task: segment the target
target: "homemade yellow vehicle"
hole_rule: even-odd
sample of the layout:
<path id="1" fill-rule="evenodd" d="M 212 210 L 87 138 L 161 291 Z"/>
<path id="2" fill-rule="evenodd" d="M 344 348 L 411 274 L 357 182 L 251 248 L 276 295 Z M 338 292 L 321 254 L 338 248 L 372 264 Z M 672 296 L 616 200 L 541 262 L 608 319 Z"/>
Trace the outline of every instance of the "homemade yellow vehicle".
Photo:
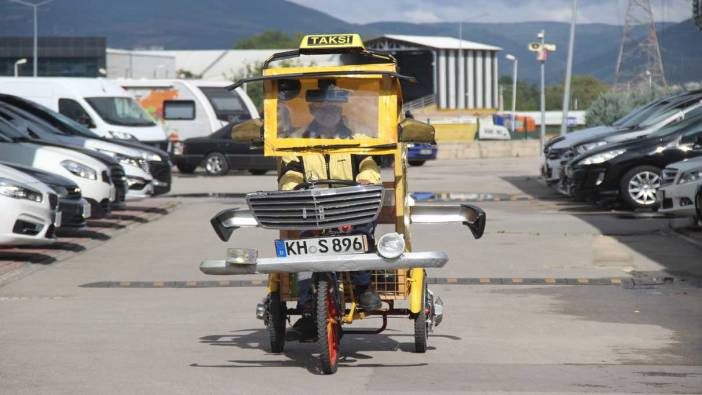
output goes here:
<path id="1" fill-rule="evenodd" d="M 403 315 L 413 320 L 416 352 L 426 352 L 428 334 L 441 322 L 443 311 L 442 301 L 428 289 L 425 268 L 443 267 L 449 258 L 442 251 L 412 252 L 410 225 L 420 223 L 463 223 L 477 239 L 483 235 L 486 218 L 482 209 L 468 205 L 416 205 L 407 190 L 406 143 L 434 142 L 434 129 L 430 125 L 402 117 L 401 80 L 412 82 L 412 78 L 399 74 L 394 57 L 366 50 L 357 34 L 304 36 L 300 49 L 276 54 L 266 61 L 262 75 L 236 82 L 230 89 L 259 80 L 264 84 L 264 122 L 250 121 L 238 125 L 232 130 L 234 140 L 264 145 L 265 155 L 278 157 L 280 190 L 249 193 L 246 198 L 248 209 L 230 208 L 219 213 L 210 221 L 219 237 L 226 242 L 236 228 L 253 226 L 280 230 L 280 239 L 274 241 L 277 257 L 259 257 L 256 249 L 228 248 L 226 259 L 202 261 L 201 272 L 216 275 L 268 273 L 268 294 L 255 313 L 266 324 L 272 353 L 283 352 L 288 317 L 301 314 L 301 307 L 288 307 L 287 303 L 295 300 L 297 292 L 297 274 L 313 272 L 311 293 L 315 304 L 316 340 L 323 373 L 334 373 L 337 368 L 342 325 L 371 316 L 382 316 L 382 327 L 365 333 L 380 333 L 386 328 L 388 315 Z M 372 286 L 383 302 L 380 309 L 368 312 L 360 308 L 350 278 L 353 271 L 372 271 Z M 394 158 L 391 180 L 359 183 L 356 174 L 378 169 L 365 158 Z M 308 67 L 270 67 L 271 63 L 306 56 L 321 56 L 335 65 Z M 392 224 L 395 230 L 378 237 L 357 231 L 363 224 Z M 327 172 L 322 177 L 306 168 L 316 157 Z M 353 166 L 343 166 L 345 161 L 354 162 Z"/>

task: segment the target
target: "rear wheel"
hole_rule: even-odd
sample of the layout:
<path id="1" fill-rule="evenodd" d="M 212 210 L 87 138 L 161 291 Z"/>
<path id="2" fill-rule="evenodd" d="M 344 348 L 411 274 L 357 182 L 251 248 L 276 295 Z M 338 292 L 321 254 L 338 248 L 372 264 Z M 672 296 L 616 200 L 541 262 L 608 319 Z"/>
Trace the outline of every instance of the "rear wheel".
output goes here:
<path id="1" fill-rule="evenodd" d="M 647 208 L 652 208 L 657 207 L 656 192 L 660 185 L 660 169 L 654 166 L 637 166 L 626 173 L 622 178 L 620 182 L 620 195 L 624 203 L 632 209 Z"/>
<path id="2" fill-rule="evenodd" d="M 256 175 L 262 175 L 266 174 L 268 170 L 262 169 L 250 169 L 248 170 L 251 174 Z"/>
<path id="3" fill-rule="evenodd" d="M 410 160 L 408 161 L 411 166 L 420 166 L 424 165 L 426 161 L 422 160 Z"/>
<path id="4" fill-rule="evenodd" d="M 317 343 L 320 353 L 321 370 L 325 374 L 331 374 L 336 372 L 339 355 L 339 346 L 341 334 L 340 314 L 338 310 L 336 299 L 335 284 L 327 278 L 320 278 L 317 283 L 317 307 L 316 312 L 317 330 L 318 338 Z"/>
<path id="5" fill-rule="evenodd" d="M 194 172 L 198 166 L 190 164 L 179 163 L 175 165 L 181 173 L 186 174 L 190 174 Z"/>
<path id="6" fill-rule="evenodd" d="M 217 176 L 226 174 L 229 170 L 229 166 L 226 157 L 222 153 L 216 152 L 211 153 L 205 158 L 204 165 L 206 172 L 211 175 L 217 175 Z"/>
<path id="7" fill-rule="evenodd" d="M 286 306 L 284 302 L 281 302 L 280 293 L 278 292 L 274 292 L 269 295 L 267 312 L 268 310 L 267 330 L 269 337 L 270 348 L 272 353 L 280 353 L 284 351 L 286 328 Z"/>

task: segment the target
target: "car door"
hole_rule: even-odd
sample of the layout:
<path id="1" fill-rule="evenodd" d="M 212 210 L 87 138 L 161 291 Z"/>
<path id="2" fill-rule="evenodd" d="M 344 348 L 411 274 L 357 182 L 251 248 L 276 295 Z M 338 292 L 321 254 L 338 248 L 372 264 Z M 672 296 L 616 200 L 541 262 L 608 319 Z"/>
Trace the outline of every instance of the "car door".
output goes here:
<path id="1" fill-rule="evenodd" d="M 683 159 L 693 158 L 695 157 L 702 156 L 702 122 L 697 124 L 690 130 L 683 133 L 678 144 L 682 153 L 683 153 L 684 157 Z"/>
<path id="2" fill-rule="evenodd" d="M 263 157 L 263 153 L 262 146 L 253 145 L 248 143 L 235 142 L 232 138 L 234 124 L 230 124 L 221 129 L 216 134 L 222 133 L 221 134 L 220 138 L 226 141 L 227 152 L 226 153 L 231 169 L 249 169 L 256 168 L 256 162 L 259 157 Z"/>

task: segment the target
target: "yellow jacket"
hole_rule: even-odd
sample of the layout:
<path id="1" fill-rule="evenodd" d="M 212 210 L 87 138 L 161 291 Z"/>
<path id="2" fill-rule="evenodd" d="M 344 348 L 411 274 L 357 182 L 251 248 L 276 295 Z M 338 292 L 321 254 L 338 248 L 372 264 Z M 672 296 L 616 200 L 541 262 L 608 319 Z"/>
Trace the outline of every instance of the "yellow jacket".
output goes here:
<path id="1" fill-rule="evenodd" d="M 330 179 L 364 181 L 371 184 L 378 184 L 382 181 L 379 167 L 370 155 L 334 154 L 326 155 L 314 153 L 300 157 L 290 155 L 282 158 L 281 176 L 278 181 L 280 190 L 292 190 L 296 186 L 306 181 Z"/>

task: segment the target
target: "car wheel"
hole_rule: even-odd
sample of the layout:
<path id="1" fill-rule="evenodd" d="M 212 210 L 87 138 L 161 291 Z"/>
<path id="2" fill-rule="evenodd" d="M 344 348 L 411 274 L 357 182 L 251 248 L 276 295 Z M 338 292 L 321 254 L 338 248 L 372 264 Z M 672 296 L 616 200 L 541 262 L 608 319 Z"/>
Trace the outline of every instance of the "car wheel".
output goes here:
<path id="1" fill-rule="evenodd" d="M 196 169 L 197 167 L 196 165 L 179 163 L 176 166 L 181 173 L 185 174 L 189 174 L 193 173 Z"/>
<path id="2" fill-rule="evenodd" d="M 264 169 L 249 169 L 249 172 L 254 175 L 262 175 L 266 174 L 268 170 Z"/>
<path id="3" fill-rule="evenodd" d="M 626 173 L 622 178 L 620 182 L 620 195 L 624 203 L 631 209 L 648 208 L 655 208 L 657 205 L 656 192 L 660 185 L 660 169 L 654 166 L 637 166 Z"/>
<path id="4" fill-rule="evenodd" d="M 225 156 L 222 153 L 216 152 L 211 153 L 205 158 L 204 165 L 207 174 L 213 175 L 217 175 L 217 176 L 226 174 L 229 170 L 229 166 Z"/>
<path id="5" fill-rule="evenodd" d="M 421 166 L 425 164 L 425 161 L 423 160 L 411 160 L 409 161 L 408 161 L 411 166 Z"/>

